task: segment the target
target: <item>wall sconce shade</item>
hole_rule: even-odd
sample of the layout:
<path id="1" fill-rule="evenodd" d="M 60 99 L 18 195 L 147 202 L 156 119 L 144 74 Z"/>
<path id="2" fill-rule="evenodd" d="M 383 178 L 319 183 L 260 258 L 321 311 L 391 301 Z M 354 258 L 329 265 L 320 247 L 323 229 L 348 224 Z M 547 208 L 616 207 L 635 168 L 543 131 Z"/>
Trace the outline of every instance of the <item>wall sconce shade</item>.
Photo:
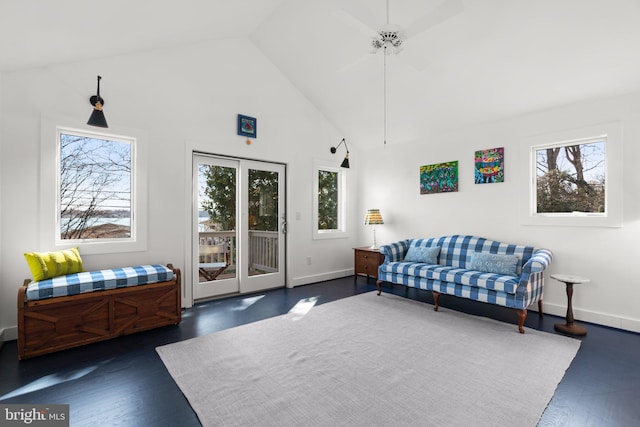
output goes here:
<path id="1" fill-rule="evenodd" d="M 375 225 L 380 225 L 384 224 L 383 219 L 380 213 L 379 209 L 369 209 L 366 214 L 364 222 L 365 225 L 373 225 L 373 244 L 369 247 L 373 249 L 377 248 L 376 236 L 375 229 Z"/>
<path id="2" fill-rule="evenodd" d="M 349 162 L 349 153 L 347 153 L 342 163 L 341 162 L 341 167 L 344 168 L 348 168 L 350 167 Z"/>
<path id="3" fill-rule="evenodd" d="M 108 125 L 106 119 L 102 110 L 104 103 L 104 99 L 100 97 L 100 84 L 101 76 L 97 75 L 97 94 L 90 97 L 90 104 L 94 106 L 94 109 L 87 123 L 88 125 L 106 128 L 108 128 Z"/>
<path id="4" fill-rule="evenodd" d="M 349 152 L 348 147 L 344 138 L 343 138 L 337 146 L 330 149 L 331 153 L 334 154 L 336 153 L 338 147 L 344 143 L 346 150 L 346 155 L 341 165 L 342 168 L 348 168 L 350 167 L 349 162 Z"/>

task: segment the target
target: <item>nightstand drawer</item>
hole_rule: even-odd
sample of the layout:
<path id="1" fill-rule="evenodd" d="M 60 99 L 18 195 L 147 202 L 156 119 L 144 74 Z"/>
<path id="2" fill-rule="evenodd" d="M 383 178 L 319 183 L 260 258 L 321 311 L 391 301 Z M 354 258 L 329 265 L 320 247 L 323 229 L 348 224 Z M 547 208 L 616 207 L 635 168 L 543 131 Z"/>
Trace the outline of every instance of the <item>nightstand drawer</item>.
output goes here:
<path id="1" fill-rule="evenodd" d="M 357 278 L 357 274 L 362 274 L 368 277 L 373 277 L 377 279 L 378 275 L 378 267 L 384 260 L 384 255 L 380 254 L 379 249 L 373 249 L 366 247 L 361 248 L 354 248 L 354 278 Z"/>

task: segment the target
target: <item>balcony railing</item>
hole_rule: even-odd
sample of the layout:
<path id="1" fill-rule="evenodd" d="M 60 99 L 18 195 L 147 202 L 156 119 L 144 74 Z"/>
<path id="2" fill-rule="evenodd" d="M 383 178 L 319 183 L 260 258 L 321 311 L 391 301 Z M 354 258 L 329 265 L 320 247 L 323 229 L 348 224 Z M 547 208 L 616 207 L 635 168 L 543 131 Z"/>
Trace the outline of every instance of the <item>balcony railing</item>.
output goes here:
<path id="1" fill-rule="evenodd" d="M 253 231 L 249 230 L 249 264 L 250 272 L 255 271 L 270 273 L 278 271 L 278 231 Z"/>
<path id="2" fill-rule="evenodd" d="M 253 231 L 249 230 L 249 275 L 253 275 L 269 273 L 278 271 L 278 231 Z M 236 273 L 237 257 L 237 252 L 236 231 L 203 231 L 199 233 L 199 245 L 209 245 L 213 246 L 222 244 L 226 245 L 229 255 L 229 266 L 225 272 L 218 279 L 234 277 Z M 199 256 L 199 262 L 207 263 L 224 262 L 224 254 L 211 254 L 213 255 Z M 200 281 L 204 281 L 201 276 Z"/>

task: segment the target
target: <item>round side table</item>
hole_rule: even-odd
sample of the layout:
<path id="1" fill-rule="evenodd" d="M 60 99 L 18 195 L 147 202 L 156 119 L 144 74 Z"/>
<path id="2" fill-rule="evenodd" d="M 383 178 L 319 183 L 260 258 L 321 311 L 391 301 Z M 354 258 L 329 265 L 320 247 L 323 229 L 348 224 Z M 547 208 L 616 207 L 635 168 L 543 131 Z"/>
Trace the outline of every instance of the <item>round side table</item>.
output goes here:
<path id="1" fill-rule="evenodd" d="M 590 279 L 578 276 L 562 274 L 552 274 L 550 277 L 558 281 L 565 283 L 566 287 L 566 292 L 568 301 L 567 305 L 566 320 L 566 324 L 556 323 L 553 328 L 557 331 L 567 334 L 579 336 L 583 336 L 587 334 L 587 332 L 585 328 L 575 324 L 573 315 L 572 306 L 573 284 L 588 283 Z"/>

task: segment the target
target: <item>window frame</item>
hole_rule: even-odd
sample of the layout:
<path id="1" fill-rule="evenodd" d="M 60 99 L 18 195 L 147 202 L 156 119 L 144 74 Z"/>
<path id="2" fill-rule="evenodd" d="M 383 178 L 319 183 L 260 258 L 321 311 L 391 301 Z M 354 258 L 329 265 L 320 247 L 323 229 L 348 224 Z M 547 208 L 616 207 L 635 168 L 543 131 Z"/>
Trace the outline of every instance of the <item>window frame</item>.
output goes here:
<path id="1" fill-rule="evenodd" d="M 314 161 L 313 176 L 313 239 L 324 239 L 343 238 L 348 237 L 347 224 L 346 226 L 347 199 L 346 195 L 347 191 L 347 169 L 334 166 L 328 162 Z M 337 173 L 338 183 L 338 206 L 337 210 L 338 228 L 330 230 L 322 230 L 318 228 L 319 212 L 318 192 L 319 190 L 319 180 L 318 176 L 320 171 L 324 171 L 328 172 Z"/>
<path id="2" fill-rule="evenodd" d="M 522 188 L 523 200 L 520 211 L 521 223 L 527 225 L 574 226 L 599 227 L 622 227 L 622 199 L 623 193 L 622 168 L 623 164 L 622 151 L 622 132 L 621 125 L 617 123 L 610 123 L 584 128 L 532 137 L 524 139 L 521 147 L 523 170 Z M 537 175 L 536 171 L 537 159 L 536 155 L 538 150 L 553 147 L 562 147 L 570 145 L 593 143 L 597 141 L 605 141 L 605 213 L 599 213 L 595 212 L 537 213 Z"/>
<path id="3" fill-rule="evenodd" d="M 147 249 L 147 205 L 144 200 L 147 193 L 146 133 L 139 130 L 115 128 L 111 127 L 107 132 L 97 131 L 92 128 L 63 125 L 69 120 L 59 119 L 43 119 L 41 128 L 40 191 L 40 249 L 46 251 L 77 246 L 82 254 L 101 254 L 125 252 L 143 251 Z M 101 139 L 131 142 L 131 237 L 114 239 L 84 239 L 64 240 L 60 238 L 60 133 L 70 134 Z"/>

